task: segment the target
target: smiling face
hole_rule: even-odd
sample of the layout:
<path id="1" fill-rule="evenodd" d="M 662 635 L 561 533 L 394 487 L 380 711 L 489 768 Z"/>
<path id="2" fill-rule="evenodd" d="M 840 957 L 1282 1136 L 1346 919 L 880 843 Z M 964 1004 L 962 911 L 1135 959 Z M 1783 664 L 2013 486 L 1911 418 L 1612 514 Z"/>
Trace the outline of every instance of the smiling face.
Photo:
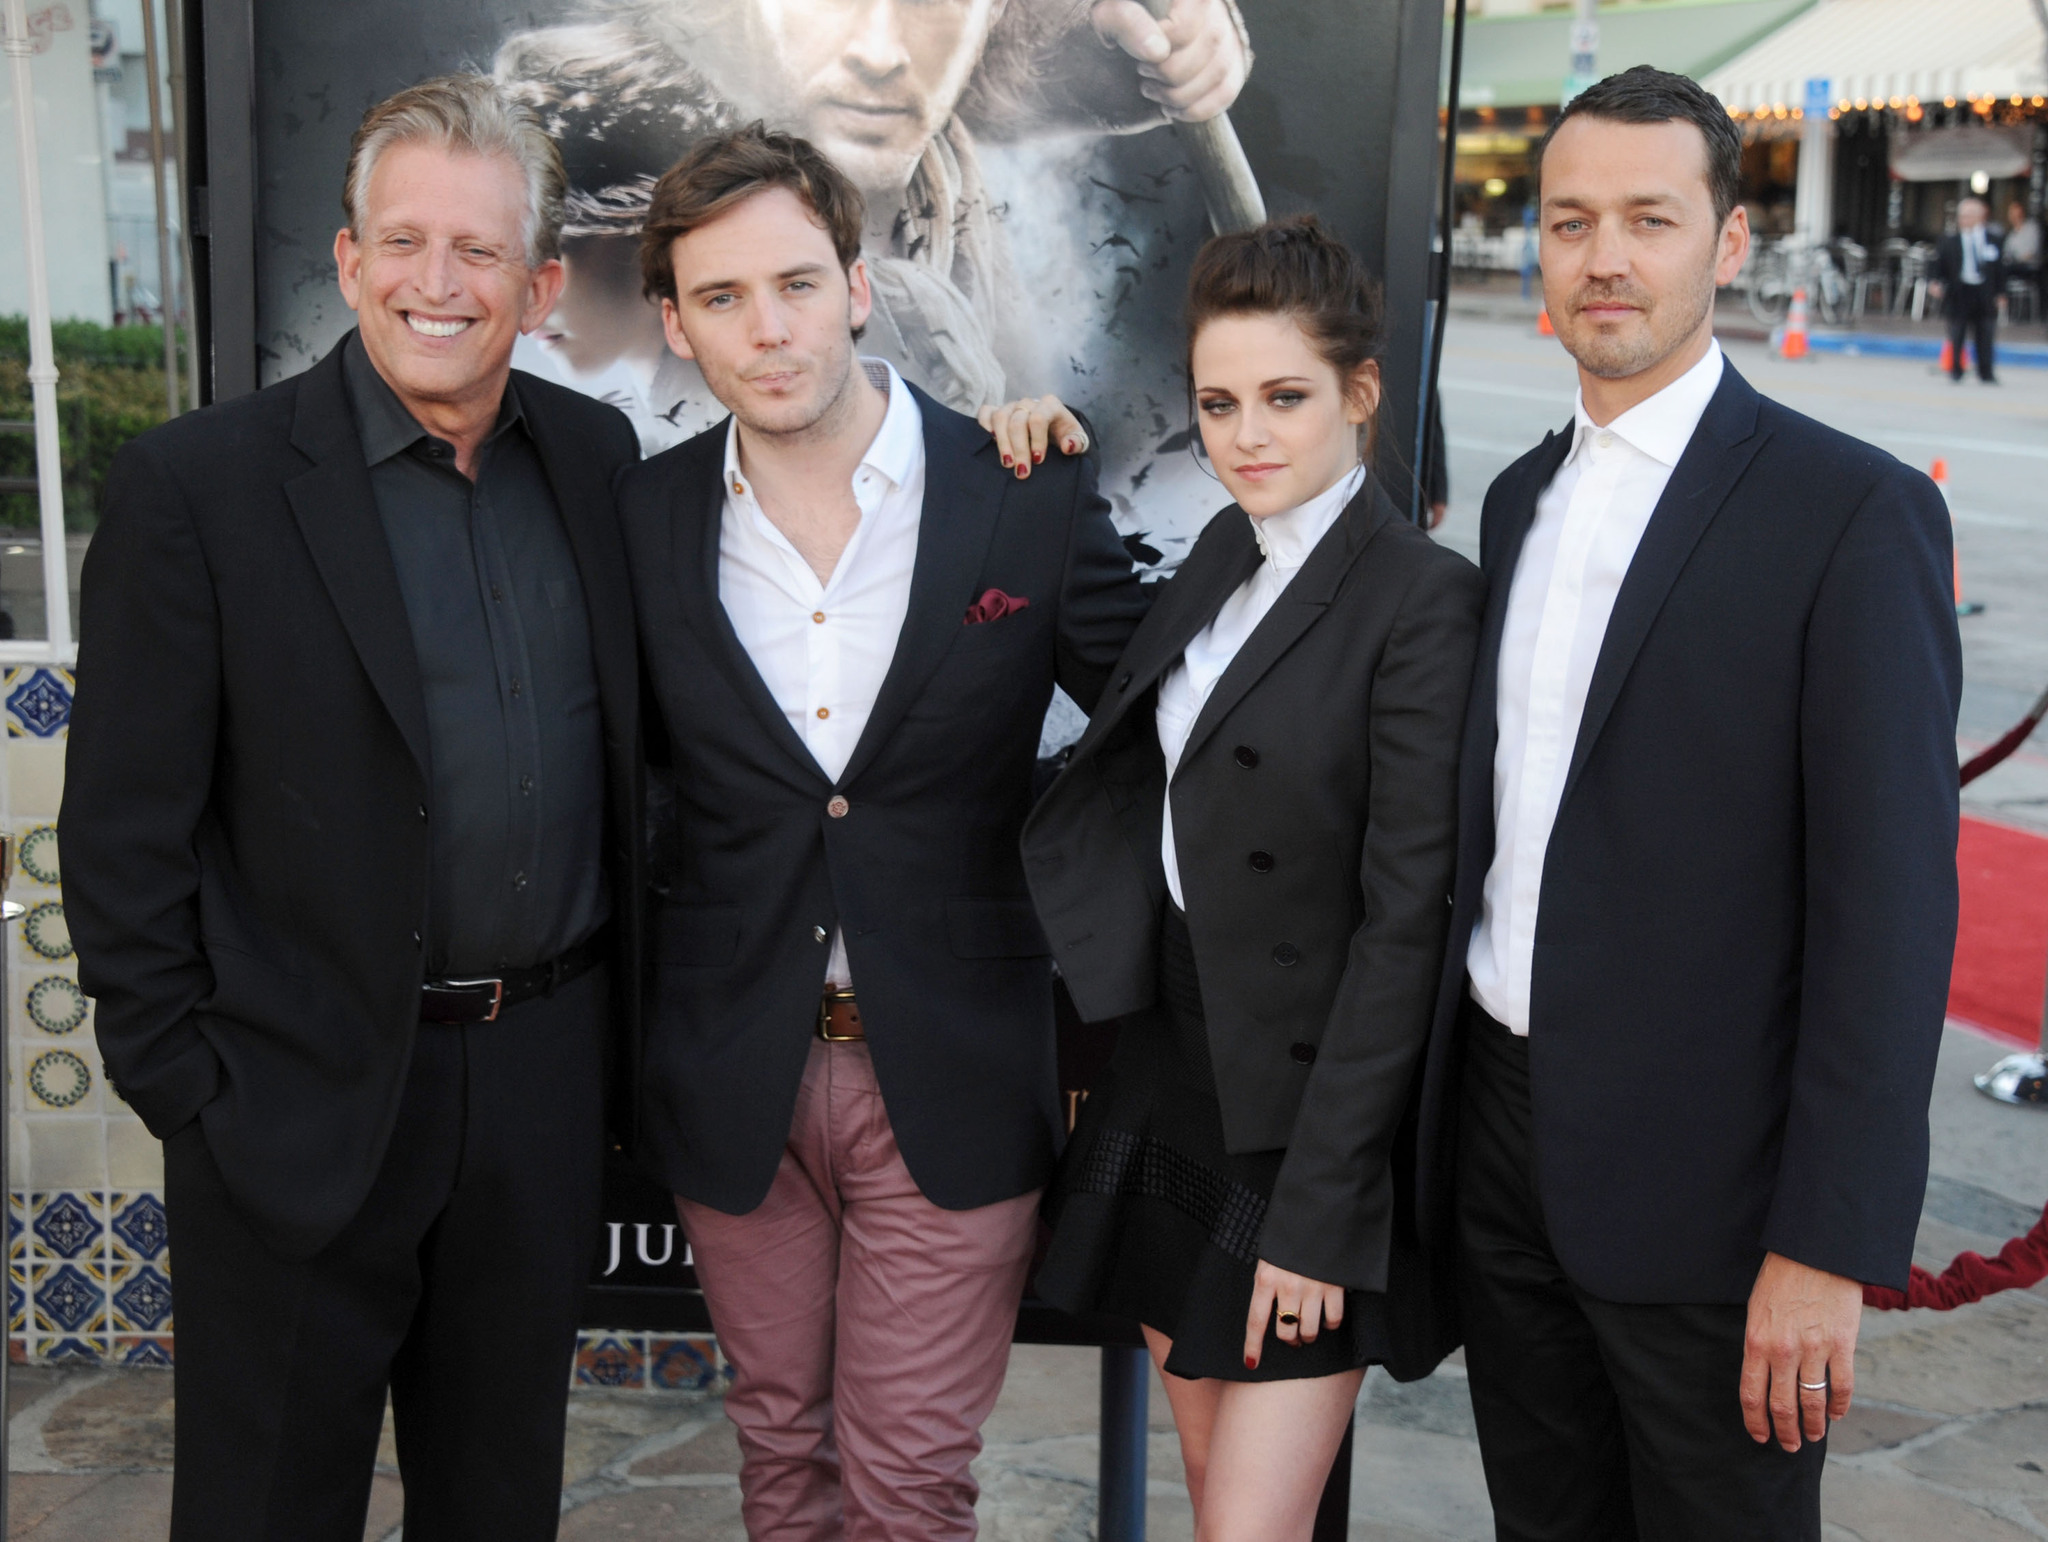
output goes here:
<path id="1" fill-rule="evenodd" d="M 483 157 L 420 143 L 399 143 L 377 157 L 365 189 L 360 233 L 339 232 L 335 252 L 342 296 L 357 313 L 362 341 L 374 366 L 414 415 L 424 421 L 437 408 L 473 410 L 501 399 L 516 336 L 535 329 L 550 311 L 562 285 L 562 266 L 556 259 L 529 268 L 525 242 L 526 182 L 517 165 L 507 158 Z"/>
<path id="2" fill-rule="evenodd" d="M 1733 281 L 1748 249 L 1747 215 L 1738 204 L 1725 222 L 1715 219 L 1705 140 L 1698 127 L 1683 121 L 1641 124 L 1578 115 L 1560 126 L 1542 160 L 1540 257 L 1546 306 L 1558 337 L 1586 374 L 1608 381 L 1650 374 L 1660 386 L 1704 354 L 1710 335 L 1715 286 Z"/>
<path id="3" fill-rule="evenodd" d="M 827 425 L 850 406 L 856 367 L 854 332 L 867 321 L 872 303 L 864 260 L 842 268 L 831 236 L 795 191 L 777 185 L 752 196 L 670 243 L 676 299 L 662 300 L 662 319 L 669 346 L 679 357 L 696 360 L 710 390 L 748 429 L 765 436 L 801 435 Z"/>
<path id="4" fill-rule="evenodd" d="M 1223 314 L 1204 323 L 1192 341 L 1191 362 L 1198 422 L 1206 451 L 1222 483 L 1245 512 L 1258 519 L 1299 506 L 1335 484 L 1359 462 L 1358 430 L 1377 410 L 1380 382 L 1376 364 L 1365 364 L 1347 387 L 1335 368 L 1324 361 L 1299 323 L 1287 314 Z"/>
<path id="5" fill-rule="evenodd" d="M 733 29 L 715 71 L 722 87 L 732 92 L 746 110 L 813 141 L 868 193 L 902 191 L 929 141 L 943 130 L 984 50 L 990 28 L 1001 9 L 1000 0 L 753 0 L 747 24 Z"/>

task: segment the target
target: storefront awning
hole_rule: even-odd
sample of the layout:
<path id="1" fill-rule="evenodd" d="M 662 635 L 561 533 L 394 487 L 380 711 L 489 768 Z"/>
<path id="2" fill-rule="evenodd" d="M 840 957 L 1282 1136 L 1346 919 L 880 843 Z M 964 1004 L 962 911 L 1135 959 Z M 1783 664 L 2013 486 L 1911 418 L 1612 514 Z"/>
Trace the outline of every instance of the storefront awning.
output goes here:
<path id="1" fill-rule="evenodd" d="M 1814 0 L 1653 0 L 1647 3 L 1599 9 L 1598 71 L 1604 76 L 1643 63 L 1699 78 L 1814 4 Z M 1463 107 L 1557 107 L 1562 101 L 1570 59 L 1570 10 L 1523 15 L 1471 17 L 1467 22 L 1460 97 Z M 1449 32 L 1447 27 L 1440 100 L 1448 88 Z M 1937 10 L 1945 0 L 1921 0 Z"/>
<path id="2" fill-rule="evenodd" d="M 1908 101 L 1923 103 L 2036 95 L 2048 89 L 2044 34 L 2031 0 L 1820 0 L 1819 4 L 1706 76 L 1703 83 L 1731 109 L 1750 113 L 1804 107 L 1810 82 L 1822 82 L 1829 105 L 1863 106 Z"/>

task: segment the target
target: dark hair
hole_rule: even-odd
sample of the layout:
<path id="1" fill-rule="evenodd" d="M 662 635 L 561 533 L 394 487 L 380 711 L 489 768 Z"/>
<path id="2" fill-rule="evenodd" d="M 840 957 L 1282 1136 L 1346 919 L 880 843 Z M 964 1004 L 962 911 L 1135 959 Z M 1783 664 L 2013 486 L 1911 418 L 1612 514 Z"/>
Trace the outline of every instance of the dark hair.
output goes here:
<path id="1" fill-rule="evenodd" d="M 1707 180 L 1717 225 L 1725 222 L 1739 200 L 1742 143 L 1740 134 L 1721 101 L 1687 76 L 1639 65 L 1600 80 L 1572 99 L 1552 122 L 1537 148 L 1539 198 L 1543 155 L 1561 128 L 1575 116 L 1629 124 L 1653 124 L 1681 121 L 1694 125 L 1703 137 L 1707 161 Z"/>
<path id="2" fill-rule="evenodd" d="M 850 268 L 860 254 L 865 211 L 861 191 L 816 147 L 802 138 L 770 130 L 759 121 L 701 142 L 659 178 L 654 187 L 641 234 L 640 259 L 644 294 L 650 299 L 676 299 L 671 248 L 676 239 L 713 220 L 751 196 L 780 186 L 795 192 L 830 236 L 842 267 Z"/>
<path id="3" fill-rule="evenodd" d="M 1189 385 L 1193 393 L 1192 356 L 1196 336 L 1205 324 L 1222 316 L 1283 314 L 1297 320 L 1317 354 L 1336 371 L 1346 390 L 1360 367 L 1378 358 L 1383 336 L 1382 289 L 1360 259 L 1312 214 L 1303 214 L 1211 238 L 1200 250 L 1191 269 L 1186 306 Z M 1363 450 L 1371 458 L 1375 424 L 1369 420 L 1364 429 Z"/>

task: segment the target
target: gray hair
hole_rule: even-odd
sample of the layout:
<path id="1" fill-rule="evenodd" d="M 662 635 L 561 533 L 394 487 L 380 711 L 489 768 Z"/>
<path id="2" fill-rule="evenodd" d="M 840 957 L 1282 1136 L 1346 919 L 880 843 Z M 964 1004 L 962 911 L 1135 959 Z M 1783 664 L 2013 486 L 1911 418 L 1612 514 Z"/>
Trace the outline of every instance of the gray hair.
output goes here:
<path id="1" fill-rule="evenodd" d="M 518 103 L 489 77 L 469 72 L 430 78 L 371 107 L 353 134 L 342 197 L 351 234 L 361 239 L 368 183 L 379 156 L 395 145 L 417 143 L 483 156 L 507 158 L 520 169 L 526 185 L 527 206 L 521 229 L 529 268 L 559 257 L 567 181 L 559 149 L 530 108 Z"/>

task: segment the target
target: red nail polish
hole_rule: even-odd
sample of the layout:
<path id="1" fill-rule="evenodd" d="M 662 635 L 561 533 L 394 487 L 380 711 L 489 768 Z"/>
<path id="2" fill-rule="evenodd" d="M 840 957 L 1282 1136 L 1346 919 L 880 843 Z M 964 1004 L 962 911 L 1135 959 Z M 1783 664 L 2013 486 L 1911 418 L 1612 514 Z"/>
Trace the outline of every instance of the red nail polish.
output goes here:
<path id="1" fill-rule="evenodd" d="M 1016 476 L 1021 479 L 1027 476 L 1027 470 L 1021 463 L 1016 468 Z"/>
<path id="2" fill-rule="evenodd" d="M 1043 462 L 1044 457 L 1044 452 L 1034 452 L 1033 457 L 1034 464 Z"/>
<path id="3" fill-rule="evenodd" d="M 1253 1370 L 1257 1368 L 1257 1362 L 1255 1358 L 1251 1356 L 1245 1356 L 1245 1365 L 1248 1370 Z"/>
<path id="4" fill-rule="evenodd" d="M 1076 453 L 1076 443 L 1071 440 L 1064 441 L 1064 449 L 1066 453 L 1071 454 Z"/>
<path id="5" fill-rule="evenodd" d="M 1012 466 L 1012 457 L 1005 453 L 1002 457 L 1002 463 L 1006 468 Z"/>

